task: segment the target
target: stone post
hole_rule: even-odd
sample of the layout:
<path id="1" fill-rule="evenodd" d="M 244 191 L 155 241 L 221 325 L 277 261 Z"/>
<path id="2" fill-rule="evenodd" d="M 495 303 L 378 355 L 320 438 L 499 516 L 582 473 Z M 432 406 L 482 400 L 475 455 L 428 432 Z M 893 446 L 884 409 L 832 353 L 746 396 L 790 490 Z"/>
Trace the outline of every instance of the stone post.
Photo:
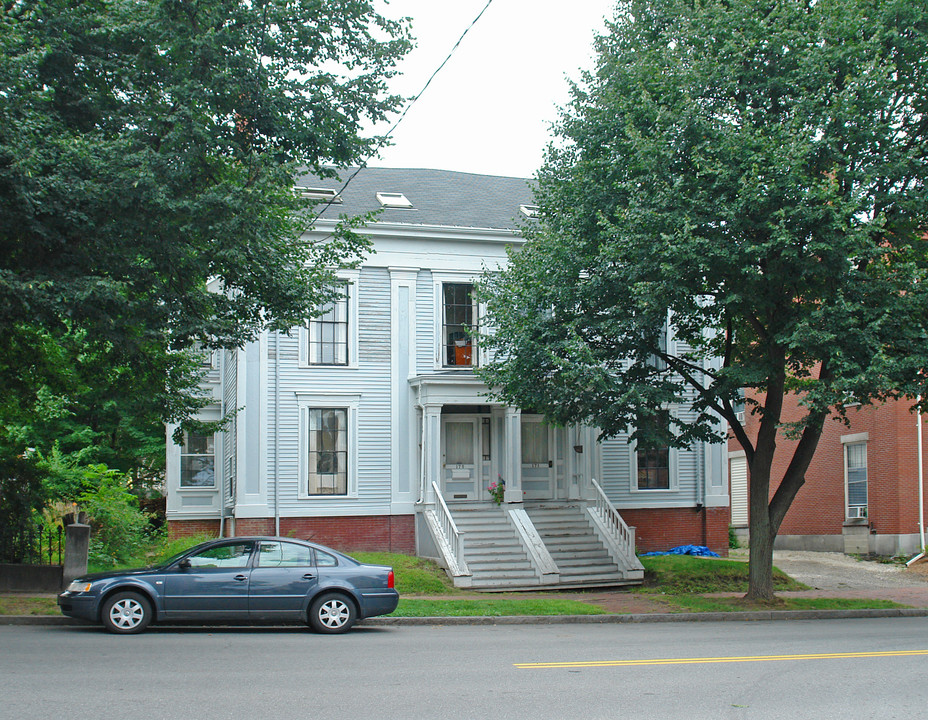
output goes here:
<path id="1" fill-rule="evenodd" d="M 65 527 L 65 547 L 62 583 L 65 588 L 71 581 L 87 572 L 90 534 L 90 526 L 85 524 L 72 524 Z"/>

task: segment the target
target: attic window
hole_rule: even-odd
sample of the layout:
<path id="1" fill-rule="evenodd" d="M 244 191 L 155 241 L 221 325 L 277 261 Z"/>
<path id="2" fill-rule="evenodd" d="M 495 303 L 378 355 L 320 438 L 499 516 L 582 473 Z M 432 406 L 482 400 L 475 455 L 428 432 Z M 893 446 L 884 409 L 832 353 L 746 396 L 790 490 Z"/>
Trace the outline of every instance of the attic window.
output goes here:
<path id="1" fill-rule="evenodd" d="M 376 197 L 382 207 L 389 208 L 404 208 L 409 209 L 413 208 L 413 204 L 409 201 L 403 193 L 377 192 Z"/>
<path id="2" fill-rule="evenodd" d="M 539 206 L 535 205 L 529 205 L 521 204 L 520 209 L 521 213 L 527 217 L 532 218 L 536 218 L 540 216 Z"/>
<path id="3" fill-rule="evenodd" d="M 321 200 L 337 204 L 341 204 L 342 200 L 336 189 L 324 188 L 317 188 L 300 186 L 296 186 L 295 191 L 303 199 Z"/>

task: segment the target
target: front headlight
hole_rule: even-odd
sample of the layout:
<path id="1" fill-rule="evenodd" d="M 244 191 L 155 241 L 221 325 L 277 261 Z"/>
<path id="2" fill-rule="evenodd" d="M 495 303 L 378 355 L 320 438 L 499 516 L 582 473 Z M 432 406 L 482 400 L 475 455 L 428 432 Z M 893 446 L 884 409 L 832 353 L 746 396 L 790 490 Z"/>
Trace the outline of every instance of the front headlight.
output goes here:
<path id="1" fill-rule="evenodd" d="M 68 592 L 73 593 L 78 593 L 89 592 L 92 586 L 92 582 L 84 581 L 74 581 L 70 583 L 67 589 Z"/>

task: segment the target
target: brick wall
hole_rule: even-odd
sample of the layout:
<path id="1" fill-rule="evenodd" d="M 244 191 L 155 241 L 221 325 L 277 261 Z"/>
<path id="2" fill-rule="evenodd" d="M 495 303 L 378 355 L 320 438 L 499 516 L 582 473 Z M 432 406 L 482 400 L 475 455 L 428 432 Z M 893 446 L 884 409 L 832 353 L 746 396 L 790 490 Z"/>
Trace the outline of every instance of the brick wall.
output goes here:
<path id="1" fill-rule="evenodd" d="M 636 547 L 638 552 L 664 551 L 676 546 L 688 544 L 706 546 L 720 555 L 727 556 L 729 543 L 728 534 L 730 515 L 729 508 L 713 508 L 697 509 L 691 508 L 645 509 L 620 509 L 619 511 L 626 523 L 636 528 Z"/>
<path id="2" fill-rule="evenodd" d="M 415 524 L 413 515 L 396 516 L 280 518 L 280 535 L 309 540 L 347 552 L 356 551 L 385 551 L 415 554 Z M 170 520 L 169 524 L 169 538 L 188 537 L 202 532 L 217 537 L 219 530 L 219 520 Z M 234 521 L 235 535 L 275 535 L 274 518 L 243 518 Z M 232 521 L 226 519 L 227 534 L 232 526 Z"/>
<path id="3" fill-rule="evenodd" d="M 912 403 L 904 401 L 892 401 L 881 405 L 851 407 L 847 414 L 849 425 L 835 419 L 826 420 L 818 447 L 806 475 L 806 481 L 792 504 L 780 529 L 780 535 L 841 535 L 845 519 L 844 447 L 841 436 L 868 432 L 867 451 L 868 479 L 868 523 L 875 534 L 910 534 L 918 532 L 918 483 L 916 418 L 909 410 Z M 777 441 L 776 456 L 771 475 L 771 496 L 775 491 L 796 446 L 796 441 L 787 439 L 780 435 Z M 797 420 L 803 412 L 794 396 L 786 399 L 783 415 L 784 421 Z M 757 434 L 758 418 L 749 416 L 746 423 L 747 434 L 754 439 Z M 924 456 L 928 461 L 928 426 L 923 431 Z M 730 442 L 729 450 L 741 449 L 736 443 Z"/>

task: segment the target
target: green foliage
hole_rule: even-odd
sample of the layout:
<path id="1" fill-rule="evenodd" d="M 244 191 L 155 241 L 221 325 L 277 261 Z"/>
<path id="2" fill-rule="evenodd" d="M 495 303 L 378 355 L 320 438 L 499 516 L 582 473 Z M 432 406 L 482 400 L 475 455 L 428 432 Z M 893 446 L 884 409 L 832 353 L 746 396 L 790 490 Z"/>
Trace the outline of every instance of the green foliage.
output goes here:
<path id="1" fill-rule="evenodd" d="M 393 567 L 395 574 L 395 586 L 402 595 L 417 594 L 437 595 L 457 592 L 446 573 L 433 561 L 413 556 L 391 553 L 358 552 L 350 555 L 359 561 L 371 564 L 385 565 Z"/>
<path id="2" fill-rule="evenodd" d="M 157 542 L 150 553 L 150 564 L 155 565 L 163 562 L 175 556 L 200 543 L 217 538 L 204 534 L 177 538 L 173 540 L 166 540 L 161 537 L 161 542 Z"/>
<path id="3" fill-rule="evenodd" d="M 643 557 L 639 558 L 645 568 L 645 578 L 644 589 L 649 592 L 657 592 L 676 595 L 683 594 L 729 592 L 745 592 L 748 588 L 748 564 L 744 562 L 687 556 L 668 555 Z M 775 568 L 774 575 L 774 585 L 776 590 L 799 590 L 807 588 Z"/>
<path id="4" fill-rule="evenodd" d="M 295 174 L 308 171 L 326 176 L 369 155 L 381 140 L 362 131 L 397 108 L 401 99 L 387 93 L 386 82 L 409 45 L 407 24 L 380 17 L 369 0 L 204 0 L 195 3 L 172 0 L 51 0 L 0 4 L 0 388 L 0 456 L 15 458 L 34 447 L 48 463 L 48 493 L 53 497 L 73 494 L 73 478 L 61 476 L 55 468 L 101 463 L 131 474 L 137 490 L 163 471 L 163 423 L 190 420 L 208 399 L 197 392 L 200 369 L 192 349 L 239 346 L 266 328 L 296 327 L 327 295 L 336 269 L 356 262 L 370 247 L 348 220 L 324 242 L 299 240 L 312 218 L 312 205 L 292 192 Z"/>
<path id="5" fill-rule="evenodd" d="M 91 533 L 89 563 L 96 567 L 116 568 L 131 559 L 136 560 L 143 555 L 149 544 L 151 531 L 148 517 L 139 509 L 138 499 L 129 490 L 129 478 L 115 470 L 111 470 L 102 465 L 88 467 L 85 472 L 85 491 L 79 498 L 79 507 L 88 513 L 92 529 Z"/>
<path id="6" fill-rule="evenodd" d="M 730 525 L 728 529 L 729 547 L 731 549 L 736 549 L 740 547 L 740 544 L 734 527 Z"/>
<path id="7" fill-rule="evenodd" d="M 830 411 L 842 414 L 848 400 L 864 403 L 897 397 L 928 399 L 928 240 L 924 235 L 928 213 L 928 65 L 928 5 L 900 0 L 705 0 L 624 0 L 596 45 L 598 67 L 575 87 L 537 180 L 538 225 L 526 229 L 527 244 L 513 253 L 509 269 L 482 282 L 492 333 L 482 339 L 497 359 L 481 373 L 503 402 L 537 410 L 558 424 L 585 422 L 611 438 L 628 432 L 644 444 L 660 442 L 658 415 L 670 406 L 674 446 L 725 438 L 724 418 L 745 452 L 750 470 L 752 559 L 764 566 L 756 591 L 768 597 L 771 541 L 801 485 Z M 768 508 L 768 490 L 778 431 L 800 438 Z M 756 440 L 747 435 L 733 408 L 742 388 L 761 425 Z M 788 395 L 797 395 L 806 416 L 787 426 L 781 412 Z M 669 322 L 675 339 L 668 343 L 662 329 Z"/>

